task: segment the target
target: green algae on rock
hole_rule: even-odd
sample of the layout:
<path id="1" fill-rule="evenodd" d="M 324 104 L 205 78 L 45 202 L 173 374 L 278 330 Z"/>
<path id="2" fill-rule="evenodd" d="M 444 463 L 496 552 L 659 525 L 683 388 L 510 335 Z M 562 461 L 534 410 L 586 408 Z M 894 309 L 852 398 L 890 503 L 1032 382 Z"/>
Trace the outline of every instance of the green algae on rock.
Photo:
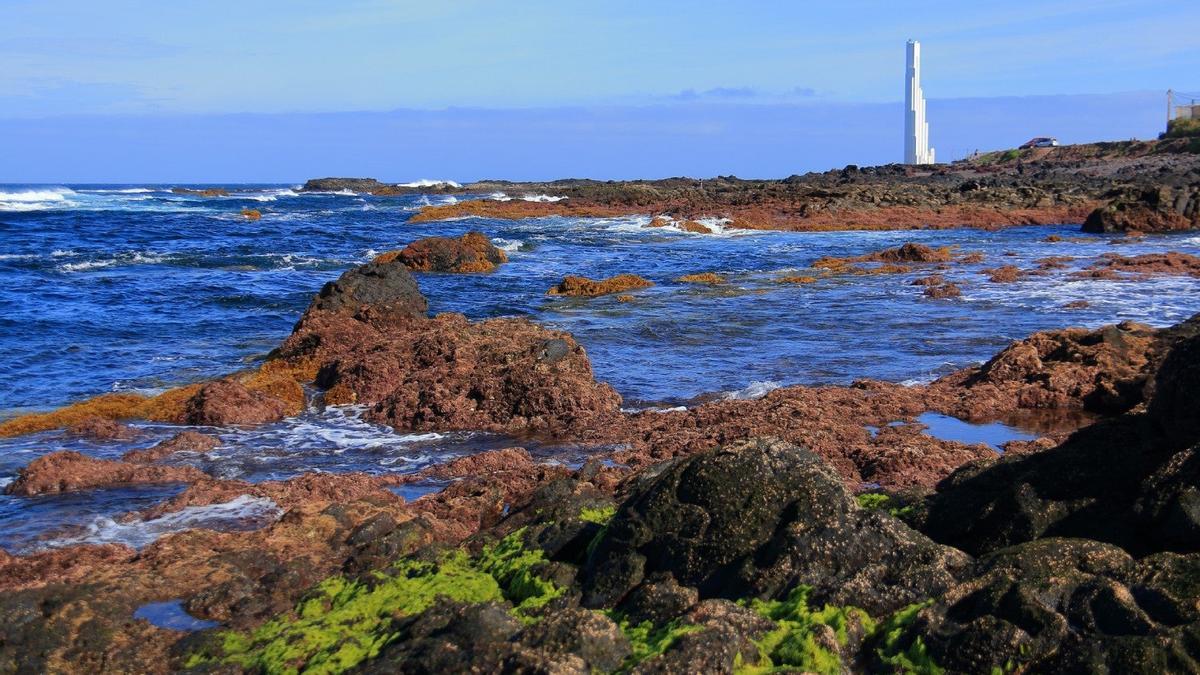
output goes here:
<path id="1" fill-rule="evenodd" d="M 214 661 L 265 673 L 342 673 L 379 655 L 381 649 L 396 638 L 395 620 L 424 612 L 440 598 L 471 604 L 508 601 L 514 604 L 512 612 L 523 618 L 563 592 L 550 581 L 538 578 L 533 570 L 545 561 L 541 551 L 524 548 L 519 530 L 473 557 L 458 549 L 444 554 L 435 562 L 403 560 L 361 582 L 338 576 L 325 579 L 291 614 L 272 620 L 248 634 L 224 632 L 215 654 L 196 652 L 185 662 L 188 668 Z"/>

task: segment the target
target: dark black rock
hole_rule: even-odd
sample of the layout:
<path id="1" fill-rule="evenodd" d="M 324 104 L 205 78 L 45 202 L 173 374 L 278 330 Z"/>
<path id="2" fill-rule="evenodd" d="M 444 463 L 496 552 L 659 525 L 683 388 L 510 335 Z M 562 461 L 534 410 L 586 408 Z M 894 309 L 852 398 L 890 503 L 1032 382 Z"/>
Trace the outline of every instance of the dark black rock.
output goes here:
<path id="1" fill-rule="evenodd" d="M 326 311 L 336 313 L 357 314 L 362 307 L 367 306 L 376 314 L 399 318 L 423 318 L 427 315 L 428 305 L 411 274 L 404 264 L 394 261 L 385 263 L 368 263 L 345 272 L 337 280 L 326 283 L 311 304 L 308 311 Z"/>
<path id="2" fill-rule="evenodd" d="M 860 509 L 837 476 L 816 454 L 781 441 L 752 439 L 667 463 L 635 485 L 589 557 L 583 582 L 584 604 L 593 607 L 612 607 L 655 573 L 669 574 L 680 584 L 697 588 L 701 597 L 779 597 L 798 584 L 812 586 L 812 602 L 859 606 L 873 614 L 884 614 L 941 592 L 952 585 L 971 561 L 961 552 L 937 545 L 886 513 Z"/>
<path id="3" fill-rule="evenodd" d="M 1200 667 L 1200 611 L 1194 599 L 1200 596 L 1200 555 L 1160 554 L 1136 561 L 1116 546 L 1086 540 L 1049 538 L 1006 549 L 980 560 L 977 577 L 956 587 L 921 612 L 902 637 L 899 648 L 907 648 L 919 635 L 936 664 L 952 672 L 1009 671 L 1059 673 L 1092 672 L 1133 673 L 1196 672 Z"/>

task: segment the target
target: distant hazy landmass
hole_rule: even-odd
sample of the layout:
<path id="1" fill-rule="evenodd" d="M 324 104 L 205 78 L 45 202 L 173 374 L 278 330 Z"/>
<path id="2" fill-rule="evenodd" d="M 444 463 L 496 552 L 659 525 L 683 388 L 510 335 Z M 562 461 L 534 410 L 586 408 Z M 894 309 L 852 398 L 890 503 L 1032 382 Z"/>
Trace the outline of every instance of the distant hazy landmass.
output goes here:
<path id="1" fill-rule="evenodd" d="M 0 182 L 230 182 L 299 181 L 314 175 L 370 175 L 393 181 L 423 178 L 543 180 L 571 176 L 620 179 L 689 176 L 777 177 L 853 164 L 877 165 L 902 159 L 902 103 L 841 103 L 816 100 L 803 103 L 744 104 L 695 102 L 632 106 L 496 109 L 399 110 L 386 112 L 106 116 L 75 116 L 34 119 L 0 119 L 6 151 L 0 155 Z M 1033 136 L 1054 136 L 1064 143 L 1154 137 L 1162 130 L 1165 103 L 1159 91 L 1112 94 L 929 100 L 930 139 L 941 161 L 959 159 L 974 151 L 1013 147 Z"/>

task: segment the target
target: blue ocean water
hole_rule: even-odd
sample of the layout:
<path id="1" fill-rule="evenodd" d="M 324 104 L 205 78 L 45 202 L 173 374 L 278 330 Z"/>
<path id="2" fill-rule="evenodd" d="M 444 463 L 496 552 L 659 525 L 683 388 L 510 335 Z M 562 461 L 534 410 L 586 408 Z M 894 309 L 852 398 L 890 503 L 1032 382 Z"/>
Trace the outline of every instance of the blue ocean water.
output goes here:
<path id="1" fill-rule="evenodd" d="M 597 375 L 623 393 L 627 407 L 685 403 L 703 395 L 756 395 L 782 383 L 843 383 L 862 377 L 921 382 L 991 356 L 1008 342 L 1037 330 L 1131 319 L 1164 326 L 1200 311 L 1200 279 L 1164 277 L 1138 283 L 1072 279 L 1070 274 L 1106 253 L 1132 254 L 1171 250 L 1200 253 L 1200 236 L 1154 236 L 1115 247 L 1110 236 L 1049 244 L 1046 235 L 1077 236 L 1078 226 L 1012 228 L 993 232 L 973 230 L 818 233 L 722 231 L 708 236 L 643 226 L 648 218 L 496 220 L 470 219 L 414 224 L 407 221 L 421 206 L 454 197 L 299 193 L 288 185 L 237 186 L 228 198 L 184 195 L 158 185 L 4 186 L 0 193 L 0 417 L 53 407 L 112 390 L 151 392 L 251 366 L 284 338 L 319 287 L 348 268 L 421 237 L 481 230 L 509 252 L 511 262 L 489 275 L 417 275 L 433 312 L 460 311 L 474 319 L 517 315 L 572 332 L 586 348 Z M 508 440 L 468 434 L 399 434 L 359 421 L 353 409 L 329 409 L 259 430 L 220 430 L 226 445 L 207 457 L 186 460 L 220 475 L 258 480 L 313 470 L 410 471 L 438 458 L 503 444 Z M 819 256 L 861 254 L 908 241 L 984 253 L 983 262 L 938 271 L 964 288 L 961 299 L 929 300 L 911 280 L 924 274 L 832 277 L 807 285 L 778 284 L 775 279 L 801 271 Z M 67 447 L 106 457 L 153 442 L 177 430 L 146 424 L 140 441 L 99 445 L 67 438 L 56 432 L 0 441 L 0 485 L 37 454 Z M 568 273 L 599 277 L 625 272 L 640 274 L 657 285 L 634 293 L 635 300 L 550 298 L 544 292 Z M 1027 269 L 1051 254 L 1075 256 L 1066 269 L 1008 284 L 991 284 L 981 270 L 1010 263 Z M 0 496 L 0 530 L 21 531 L 0 544 L 17 548 L 39 526 L 25 531 L 25 502 Z M 719 286 L 680 284 L 675 277 L 704 270 L 722 273 L 730 282 Z M 240 216 L 245 207 L 263 212 L 258 222 Z M 105 499 L 109 513 L 120 512 L 120 500 Z M 1063 304 L 1086 300 L 1087 308 L 1063 309 Z"/>

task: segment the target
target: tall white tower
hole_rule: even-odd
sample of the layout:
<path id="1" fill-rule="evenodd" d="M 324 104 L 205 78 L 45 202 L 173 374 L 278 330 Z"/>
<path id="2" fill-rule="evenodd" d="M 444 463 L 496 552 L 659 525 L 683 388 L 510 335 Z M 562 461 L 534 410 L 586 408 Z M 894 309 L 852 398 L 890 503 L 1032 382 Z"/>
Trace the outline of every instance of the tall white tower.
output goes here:
<path id="1" fill-rule="evenodd" d="M 921 86 L 920 73 L 920 42 L 910 39 L 907 44 L 905 103 L 905 164 L 931 164 L 935 162 L 935 150 L 929 147 L 928 126 L 926 119 L 926 103 Z"/>

